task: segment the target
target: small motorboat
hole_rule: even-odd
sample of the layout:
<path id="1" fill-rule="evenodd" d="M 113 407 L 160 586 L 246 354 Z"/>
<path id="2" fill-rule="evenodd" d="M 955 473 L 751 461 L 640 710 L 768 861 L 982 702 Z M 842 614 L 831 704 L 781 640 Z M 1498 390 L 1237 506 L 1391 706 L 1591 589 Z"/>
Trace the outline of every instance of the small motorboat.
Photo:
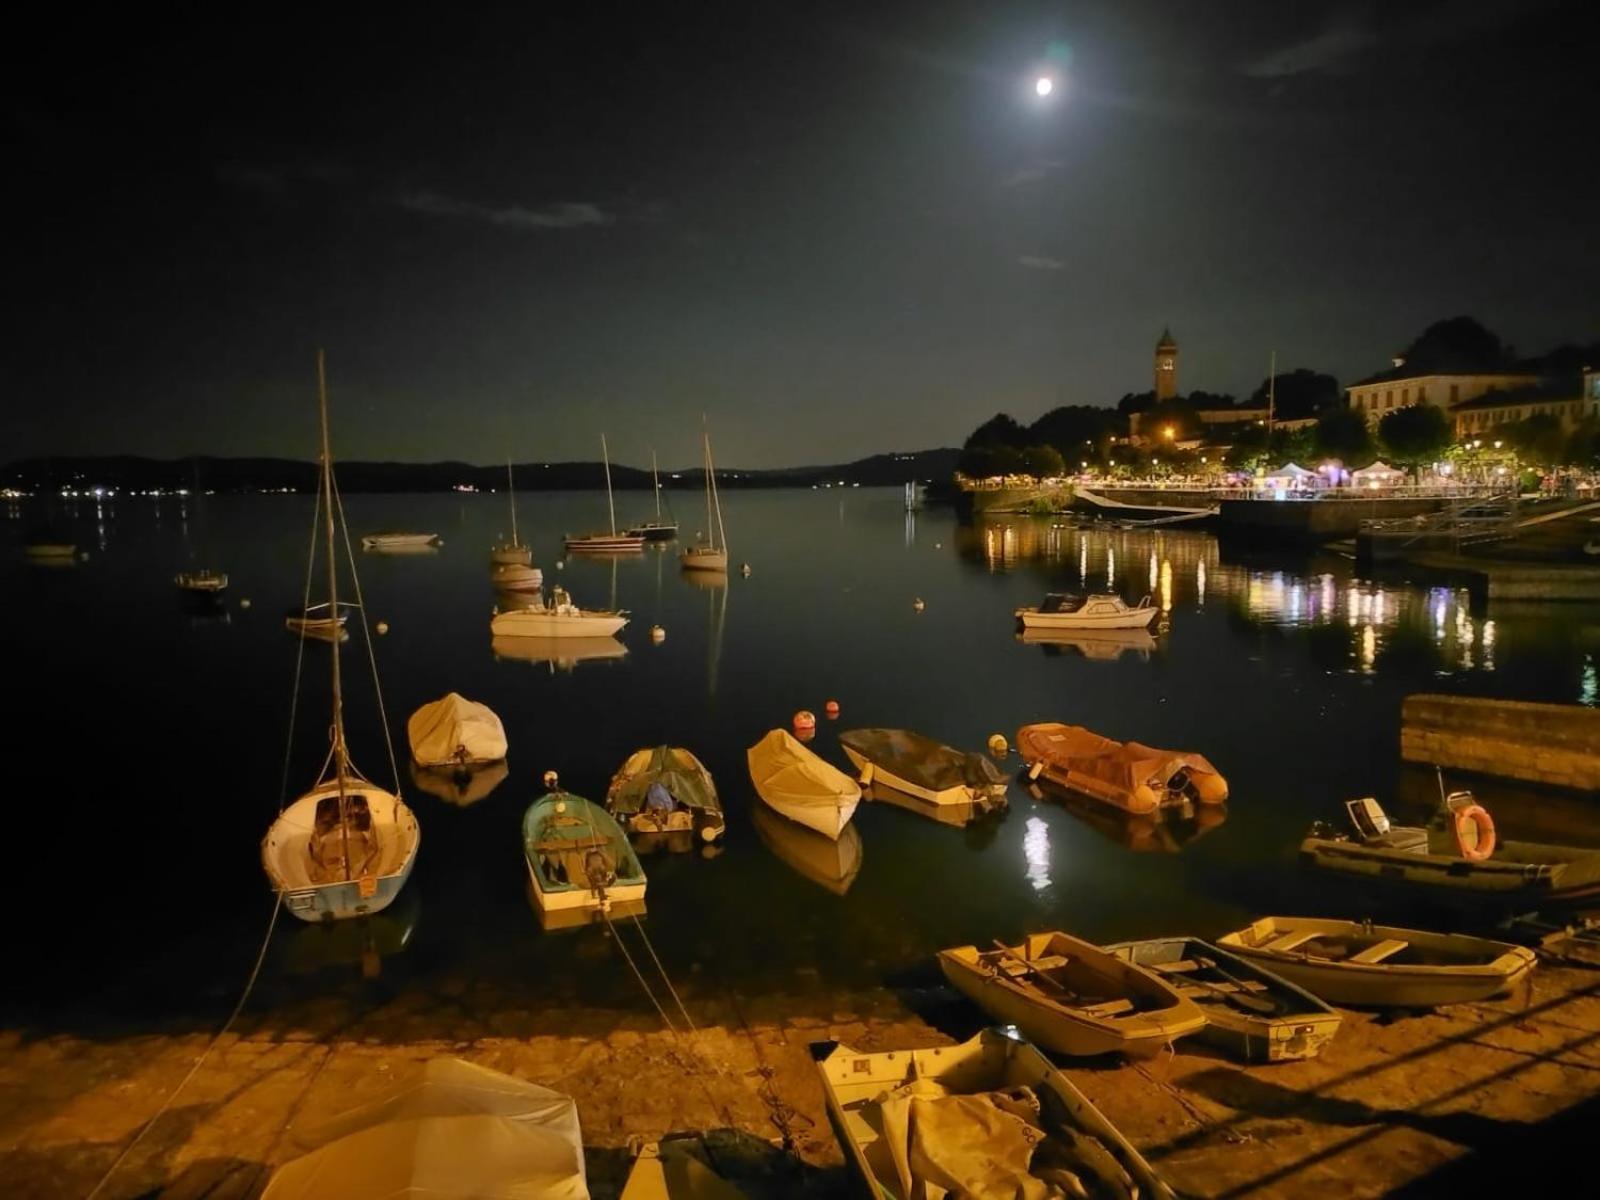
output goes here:
<path id="1" fill-rule="evenodd" d="M 567 792 L 552 790 L 529 806 L 523 819 L 523 839 L 526 864 L 536 906 L 542 916 L 579 910 L 597 914 L 607 913 L 616 905 L 644 901 L 647 880 L 642 867 L 620 826 L 600 805 Z M 557 787 L 553 772 L 546 772 L 546 787 Z"/>
<path id="2" fill-rule="evenodd" d="M 1108 594 L 1093 594 L 1081 596 L 1064 593 L 1047 593 L 1039 606 L 1016 608 L 1013 613 L 1025 629 L 1081 630 L 1086 629 L 1146 629 L 1160 611 L 1147 594 L 1137 606 L 1130 607 L 1119 596 Z"/>
<path id="3" fill-rule="evenodd" d="M 1019 947 L 999 944 L 985 952 L 971 945 L 938 951 L 940 967 L 950 983 L 997 1021 L 1017 1026 L 1027 1038 L 1054 1054 L 1078 1056 L 1118 1053 L 1137 1058 L 1149 1057 L 1168 1047 L 1176 1039 L 1203 1029 L 1206 1017 L 1168 981 L 1095 945 L 1059 931 L 1030 934 Z"/>
<path id="4" fill-rule="evenodd" d="M 827 1114 L 846 1159 L 870 1195 L 879 1200 L 904 1200 L 933 1195 L 983 1197 L 1110 1196 L 1143 1200 L 1174 1200 L 1175 1194 L 1139 1153 L 1044 1054 L 1012 1031 L 989 1029 L 960 1044 L 866 1053 L 836 1042 L 816 1042 L 810 1047 L 821 1081 Z"/>
<path id="5" fill-rule="evenodd" d="M 1222 804 L 1228 797 L 1227 783 L 1207 759 L 1197 754 L 1157 749 L 1135 742 L 1119 743 L 1082 727 L 1045 722 L 1022 727 L 1017 734 L 1016 747 L 1028 769 L 1030 781 L 1041 777 L 1139 816 L 1167 809 L 1188 809 L 1195 804 Z"/>
<path id="6" fill-rule="evenodd" d="M 400 551 L 436 548 L 443 543 L 438 534 L 401 531 L 382 531 L 362 536 L 363 549 L 377 551 Z"/>
<path id="7" fill-rule="evenodd" d="M 834 839 L 839 838 L 861 799 L 861 790 L 855 781 L 807 749 L 784 729 L 773 729 L 760 741 L 747 750 L 747 760 L 752 780 L 760 797 L 781 815 Z"/>
<path id="8" fill-rule="evenodd" d="M 864 855 L 863 841 L 853 825 L 846 826 L 838 838 L 831 838 L 785 818 L 766 806 L 758 805 L 751 809 L 750 816 L 760 839 L 770 852 L 798 874 L 840 897 L 848 892 L 860 871 Z"/>
<path id="9" fill-rule="evenodd" d="M 609 784 L 605 807 L 634 834 L 692 833 L 705 843 L 718 841 L 724 833 L 724 818 L 711 774 L 694 754 L 683 748 L 664 745 L 637 750 L 623 763 Z"/>
<path id="10" fill-rule="evenodd" d="M 457 693 L 451 692 L 441 699 L 422 706 L 411 715 L 407 723 L 407 732 L 414 762 L 423 767 L 472 767 L 502 761 L 506 758 L 508 746 L 503 724 L 498 716 L 485 705 L 468 700 Z"/>
<path id="11" fill-rule="evenodd" d="M 496 566 L 491 570 L 491 585 L 498 590 L 515 593 L 542 593 L 543 577 L 541 570 L 525 562 L 504 563 Z"/>
<path id="12" fill-rule="evenodd" d="M 626 610 L 582 610 L 575 605 L 563 587 L 552 587 L 550 599 L 525 607 L 495 613 L 491 620 L 491 632 L 495 637 L 572 638 L 604 638 L 617 634 L 628 622 Z"/>
<path id="13" fill-rule="evenodd" d="M 1460 934 L 1444 934 L 1350 921 L 1278 916 L 1264 918 L 1216 940 L 1218 946 L 1264 966 L 1277 975 L 1336 1005 L 1377 1008 L 1423 1008 L 1485 1000 L 1507 991 L 1526 978 L 1536 964 L 1535 952 L 1524 947 Z"/>
<path id="14" fill-rule="evenodd" d="M 838 741 L 859 774 L 861 786 L 884 785 L 930 803 L 941 805 L 969 805 L 981 811 L 1005 808 L 1008 778 L 987 756 L 961 751 L 910 730 L 869 728 L 840 732 Z"/>
<path id="15" fill-rule="evenodd" d="M 179 589 L 191 594 L 211 596 L 218 595 L 228 589 L 229 579 L 227 574 L 209 569 L 179 572 L 174 579 L 175 584 Z"/>
<path id="16" fill-rule="evenodd" d="M 344 640 L 348 638 L 346 627 L 349 615 L 342 604 L 337 612 L 326 602 L 308 606 L 303 610 L 292 610 L 285 616 L 285 626 L 288 631 L 300 637 L 326 641 Z"/>
<path id="17" fill-rule="evenodd" d="M 1180 937 L 1127 942 L 1105 946 L 1107 951 L 1166 979 L 1178 992 L 1198 1005 L 1206 1018 L 1206 1027 L 1197 1036 L 1248 1062 L 1273 1062 L 1316 1057 L 1337 1032 L 1341 1022 L 1340 1014 L 1314 995 L 1261 967 L 1199 939 Z"/>

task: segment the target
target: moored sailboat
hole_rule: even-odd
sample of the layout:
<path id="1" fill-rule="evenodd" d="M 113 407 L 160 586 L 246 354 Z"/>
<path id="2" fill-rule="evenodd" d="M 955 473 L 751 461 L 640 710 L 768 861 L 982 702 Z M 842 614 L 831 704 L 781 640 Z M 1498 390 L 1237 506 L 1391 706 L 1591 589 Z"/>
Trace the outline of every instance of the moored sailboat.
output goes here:
<path id="1" fill-rule="evenodd" d="M 707 508 L 707 527 L 706 540 L 686 549 L 680 557 L 684 569 L 726 573 L 728 565 L 728 550 L 709 442 L 709 434 L 703 430 L 704 469 L 706 480 Z"/>
<path id="2" fill-rule="evenodd" d="M 642 534 L 631 532 L 619 533 L 616 526 L 608 450 L 604 434 L 602 434 L 602 450 L 608 503 L 609 531 L 565 536 L 564 545 L 569 552 L 586 553 L 627 553 L 642 550 L 644 539 Z"/>
<path id="3" fill-rule="evenodd" d="M 652 450 L 652 476 L 655 499 L 655 519 L 636 523 L 625 532 L 630 536 L 637 535 L 648 541 L 668 541 L 676 538 L 678 531 L 677 522 L 663 514 L 661 502 L 661 488 L 655 450 Z"/>
<path id="4" fill-rule="evenodd" d="M 491 548 L 490 559 L 492 565 L 518 565 L 526 567 L 531 564 L 531 548 L 520 543 L 517 527 L 514 484 L 514 477 L 511 463 L 508 458 L 507 467 L 511 525 L 511 537 L 509 542 L 504 542 Z"/>

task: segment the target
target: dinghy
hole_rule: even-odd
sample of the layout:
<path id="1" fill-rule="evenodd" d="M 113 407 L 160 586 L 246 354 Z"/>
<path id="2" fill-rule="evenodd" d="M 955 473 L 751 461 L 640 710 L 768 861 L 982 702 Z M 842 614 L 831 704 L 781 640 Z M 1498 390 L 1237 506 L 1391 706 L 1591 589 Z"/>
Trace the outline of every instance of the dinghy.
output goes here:
<path id="1" fill-rule="evenodd" d="M 783 729 L 774 729 L 747 751 L 747 760 L 752 780 L 760 797 L 779 814 L 837 840 L 862 798 L 860 788 L 854 781 L 807 749 Z"/>
<path id="2" fill-rule="evenodd" d="M 503 724 L 498 716 L 485 705 L 469 700 L 452 691 L 441 699 L 421 707 L 408 718 L 407 733 L 414 761 L 425 767 L 469 767 L 505 760 L 508 746 Z"/>
<path id="3" fill-rule="evenodd" d="M 846 826 L 838 838 L 831 838 L 780 816 L 772 809 L 759 805 L 751 808 L 750 815 L 760 840 L 770 852 L 798 874 L 840 897 L 847 893 L 861 870 L 864 853 L 861 836 L 854 826 Z"/>
<path id="4" fill-rule="evenodd" d="M 1041 777 L 1139 816 L 1170 808 L 1182 809 L 1195 804 L 1221 804 L 1228 796 L 1227 782 L 1205 758 L 1197 754 L 1157 749 L 1135 742 L 1119 743 L 1082 727 L 1043 722 L 1022 727 L 1015 738 L 1018 752 L 1027 766 L 1029 781 Z"/>
<path id="5" fill-rule="evenodd" d="M 874 1200 L 916 1200 L 932 1196 L 991 1197 L 1108 1196 L 1128 1200 L 1174 1200 L 1174 1193 L 1127 1140 L 1039 1050 L 1010 1031 L 990 1029 L 961 1044 L 867 1054 L 836 1042 L 812 1043 L 811 1050 L 821 1081 L 828 1116 L 846 1160 Z"/>
<path id="6" fill-rule="evenodd" d="M 443 543 L 438 534 L 401 531 L 383 531 L 373 534 L 365 535 L 361 538 L 363 549 L 377 551 L 404 551 L 436 548 Z"/>
<path id="7" fill-rule="evenodd" d="M 1016 1026 L 1032 1041 L 1052 1053 L 1079 1057 L 1119 1052 L 1130 1057 L 1149 1057 L 1168 1047 L 1177 1038 L 1202 1030 L 1206 1020 L 1197 1006 L 1160 977 L 1081 939 L 1057 931 L 1028 935 L 1022 945 L 981 951 L 971 944 L 938 952 L 940 967 L 950 983 L 996 1020 Z"/>
<path id="8" fill-rule="evenodd" d="M 937 805 L 969 805 L 983 811 L 1006 807 L 1007 776 L 986 756 L 961 751 L 909 730 L 868 728 L 843 731 L 837 740 L 859 773 L 859 783 L 883 785 Z"/>
<path id="9" fill-rule="evenodd" d="M 608 913 L 614 905 L 643 901 L 646 889 L 646 875 L 620 826 L 601 806 L 571 793 L 552 790 L 529 806 L 522 821 L 525 859 L 536 905 L 542 917 L 576 910 L 597 914 Z M 545 785 L 554 789 L 557 783 L 552 772 L 546 772 Z"/>
<path id="10" fill-rule="evenodd" d="M 1528 976 L 1537 961 L 1532 949 L 1460 934 L 1444 934 L 1346 921 L 1281 916 L 1264 918 L 1216 940 L 1218 946 L 1255 962 L 1332 1004 L 1376 1008 L 1423 1008 L 1485 1000 L 1509 990 Z"/>
<path id="11" fill-rule="evenodd" d="M 327 604 L 315 604 L 301 610 L 293 610 L 285 616 L 285 628 L 300 637 L 328 641 L 347 640 L 346 626 L 349 614 L 342 609 L 336 610 Z"/>
<path id="12" fill-rule="evenodd" d="M 1196 1036 L 1247 1062 L 1273 1062 L 1316 1057 L 1337 1032 L 1342 1018 L 1338 1013 L 1317 997 L 1261 967 L 1198 939 L 1179 937 L 1126 942 L 1105 946 L 1107 951 L 1164 978 L 1181 995 L 1193 1001 L 1205 1015 L 1206 1027 Z"/>
<path id="13" fill-rule="evenodd" d="M 1048 593 L 1040 605 L 1014 609 L 1014 615 L 1027 630 L 1144 630 L 1159 612 L 1159 607 L 1152 604 L 1148 595 L 1135 607 L 1128 606 L 1119 596 L 1106 594 L 1079 596 L 1061 593 Z"/>
<path id="14" fill-rule="evenodd" d="M 628 623 L 626 611 L 620 610 L 582 610 L 575 605 L 563 587 L 553 587 L 548 602 L 543 600 L 525 607 L 495 613 L 491 620 L 491 634 L 496 637 L 570 638 L 605 638 L 616 634 Z"/>
<path id="15" fill-rule="evenodd" d="M 638 750 L 625 761 L 614 776 L 607 791 L 606 808 L 634 834 L 692 833 L 707 844 L 723 837 L 724 819 L 711 774 L 688 749 L 664 745 Z"/>

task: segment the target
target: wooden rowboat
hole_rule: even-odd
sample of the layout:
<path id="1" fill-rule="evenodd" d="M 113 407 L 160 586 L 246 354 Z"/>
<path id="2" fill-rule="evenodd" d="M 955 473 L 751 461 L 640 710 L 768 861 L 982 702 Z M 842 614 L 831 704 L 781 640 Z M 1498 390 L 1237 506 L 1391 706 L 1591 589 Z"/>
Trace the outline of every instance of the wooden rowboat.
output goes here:
<path id="1" fill-rule="evenodd" d="M 1030 934 L 1020 946 L 981 951 L 970 945 L 939 951 L 939 964 L 949 982 L 997 1021 L 1017 1026 L 1032 1042 L 1053 1053 L 1075 1057 L 1118 1052 L 1133 1057 L 1149 1057 L 1170 1045 L 1176 1038 L 1200 1031 L 1206 1024 L 1202 1011 L 1164 979 L 1093 944 L 1060 932 Z"/>
<path id="2" fill-rule="evenodd" d="M 1457 934 L 1444 934 L 1348 921 L 1279 916 L 1264 918 L 1216 940 L 1219 947 L 1255 962 L 1329 1002 L 1354 1007 L 1389 1008 L 1429 1008 L 1447 1004 L 1481 1001 L 1509 990 L 1528 976 L 1537 961 L 1533 950 L 1496 941 Z"/>
<path id="3" fill-rule="evenodd" d="M 746 752 L 752 780 L 760 797 L 781 815 L 837 840 L 860 802 L 861 792 L 856 782 L 808 750 L 783 729 L 774 729 Z"/>

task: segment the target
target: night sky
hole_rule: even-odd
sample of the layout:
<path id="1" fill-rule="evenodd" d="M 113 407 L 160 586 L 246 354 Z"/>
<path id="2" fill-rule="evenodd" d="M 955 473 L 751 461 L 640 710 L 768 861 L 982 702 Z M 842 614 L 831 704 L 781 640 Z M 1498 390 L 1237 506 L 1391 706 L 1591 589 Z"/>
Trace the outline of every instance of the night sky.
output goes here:
<path id="1" fill-rule="evenodd" d="M 0 459 L 47 453 L 313 455 L 313 349 L 327 347 L 337 453 L 346 458 L 526 460 L 596 457 L 602 429 L 622 462 L 693 464 L 704 410 L 721 464 L 762 468 L 953 444 L 1000 408 L 1028 421 L 1058 403 L 1103 404 L 1149 386 L 1152 344 L 1168 324 L 1180 342 L 1180 388 L 1246 393 L 1277 363 L 1331 371 L 1345 383 L 1374 370 L 1432 319 L 1469 312 L 1528 354 L 1597 335 L 1596 5 L 1519 0 L 1466 3 L 1118 3 L 522 5 L 490 19 L 459 9 L 216 7 L 182 20 L 58 7 L 8 36 L 5 116 L 12 207 Z M 1061 85 L 1042 103 L 1032 83 L 1048 67 Z"/>

